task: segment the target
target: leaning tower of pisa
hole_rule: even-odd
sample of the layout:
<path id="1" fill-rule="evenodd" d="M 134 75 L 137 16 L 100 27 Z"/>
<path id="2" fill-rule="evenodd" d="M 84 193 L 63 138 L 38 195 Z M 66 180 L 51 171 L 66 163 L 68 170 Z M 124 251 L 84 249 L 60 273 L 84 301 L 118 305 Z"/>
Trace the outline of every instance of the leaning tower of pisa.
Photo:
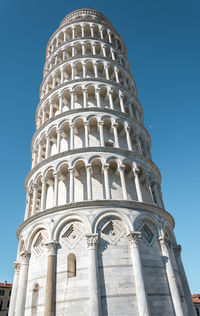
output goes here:
<path id="1" fill-rule="evenodd" d="M 108 19 L 98 11 L 90 9 L 80 9 L 66 16 L 48 42 L 42 82 L 40 90 L 40 101 L 36 111 L 36 130 L 31 144 L 32 156 L 32 167 L 25 181 L 26 195 L 26 206 L 25 217 L 17 232 L 19 245 L 15 267 L 15 272 L 9 316 L 60 316 L 64 315 L 81 316 L 138 316 L 195 315 L 189 288 L 180 255 L 181 247 L 177 243 L 173 232 L 174 222 L 173 217 L 166 211 L 163 203 L 160 184 L 161 180 L 160 172 L 152 160 L 150 137 L 143 123 L 143 111 L 137 96 L 136 84 L 131 74 L 125 44 Z"/>

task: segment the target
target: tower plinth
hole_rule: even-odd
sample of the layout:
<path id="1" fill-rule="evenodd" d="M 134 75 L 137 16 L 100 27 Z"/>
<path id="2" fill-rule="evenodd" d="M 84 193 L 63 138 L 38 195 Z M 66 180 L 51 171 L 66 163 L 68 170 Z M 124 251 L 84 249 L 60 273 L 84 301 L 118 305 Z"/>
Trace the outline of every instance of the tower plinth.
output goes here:
<path id="1" fill-rule="evenodd" d="M 90 316 L 110 316 L 195 315 L 190 293 L 173 230 L 174 226 L 174 219 L 165 209 L 162 198 L 160 173 L 151 156 L 151 140 L 143 122 L 143 111 L 137 96 L 137 88 L 131 73 L 125 44 L 108 19 L 98 11 L 90 9 L 79 9 L 66 16 L 48 42 L 42 82 L 40 89 L 40 100 L 36 112 L 36 130 L 31 144 L 32 156 L 32 167 L 25 181 L 26 195 L 26 208 L 24 221 L 17 231 L 19 242 L 14 283 L 9 316 L 57 315 Z"/>

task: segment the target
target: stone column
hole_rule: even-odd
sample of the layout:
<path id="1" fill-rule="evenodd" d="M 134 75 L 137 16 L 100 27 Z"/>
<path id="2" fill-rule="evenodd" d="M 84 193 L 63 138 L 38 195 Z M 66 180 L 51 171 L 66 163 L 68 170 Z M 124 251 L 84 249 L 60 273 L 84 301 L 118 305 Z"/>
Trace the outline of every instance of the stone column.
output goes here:
<path id="1" fill-rule="evenodd" d="M 91 175 L 91 165 L 89 164 L 90 165 L 86 165 L 87 181 L 87 199 L 90 200 L 92 199 L 92 190 Z"/>
<path id="2" fill-rule="evenodd" d="M 31 199 L 31 191 L 30 189 L 27 193 L 27 199 L 26 200 L 27 204 L 26 202 L 26 207 L 24 219 L 25 221 L 29 216 L 30 211 Z"/>
<path id="3" fill-rule="evenodd" d="M 93 27 L 95 26 L 91 26 L 90 28 L 91 32 L 91 36 L 93 39 L 94 35 L 94 31 Z"/>
<path id="4" fill-rule="evenodd" d="M 111 48 L 111 52 L 112 60 L 114 60 L 115 62 L 115 57 L 113 48 Z"/>
<path id="5" fill-rule="evenodd" d="M 81 26 L 81 36 L 84 37 L 84 26 Z"/>
<path id="6" fill-rule="evenodd" d="M 114 110 L 114 107 L 112 95 L 113 92 L 112 89 L 109 89 L 108 93 L 109 101 L 110 109 L 113 110 Z"/>
<path id="7" fill-rule="evenodd" d="M 71 110 L 75 109 L 74 108 L 74 91 L 72 91 L 70 92 L 71 96 Z"/>
<path id="8" fill-rule="evenodd" d="M 107 58 L 105 57 L 107 57 L 106 54 L 106 46 L 104 44 L 102 48 L 103 52 L 103 57 Z"/>
<path id="9" fill-rule="evenodd" d="M 123 94 L 122 95 L 121 91 L 119 95 L 120 103 L 121 110 L 124 114 L 125 112 L 123 99 Z"/>
<path id="10" fill-rule="evenodd" d="M 38 188 L 38 184 L 34 183 L 33 186 L 33 195 L 32 210 L 32 214 L 30 215 L 34 215 L 36 212 L 37 197 Z"/>
<path id="11" fill-rule="evenodd" d="M 53 116 L 53 103 L 51 102 L 53 102 L 51 98 L 49 102 L 50 103 L 50 107 L 49 118 L 52 118 Z"/>
<path id="12" fill-rule="evenodd" d="M 83 42 L 82 47 L 82 54 L 84 57 L 85 53 L 85 44 Z"/>
<path id="13" fill-rule="evenodd" d="M 71 72 L 72 70 L 71 75 L 71 80 L 74 80 L 75 78 L 75 68 L 73 63 L 71 66 Z"/>
<path id="14" fill-rule="evenodd" d="M 41 179 L 42 183 L 41 198 L 41 211 L 43 211 L 46 207 L 46 197 L 47 183 L 47 179 L 45 178 L 43 178 Z"/>
<path id="15" fill-rule="evenodd" d="M 94 68 L 95 78 L 98 78 L 98 74 L 97 63 L 94 63 Z"/>
<path id="16" fill-rule="evenodd" d="M 100 316 L 101 312 L 100 311 L 100 296 L 99 292 L 98 271 L 98 267 L 97 252 L 98 234 L 88 234 L 87 236 L 86 234 L 87 241 L 87 245 L 89 252 L 89 289 L 90 305 L 90 309 L 89 316 Z"/>
<path id="17" fill-rule="evenodd" d="M 85 147 L 89 147 L 89 135 L 88 131 L 89 127 L 89 122 L 87 121 L 85 122 L 84 122 L 85 136 Z"/>
<path id="18" fill-rule="evenodd" d="M 100 36 L 102 40 L 103 38 L 103 28 L 101 26 L 99 29 L 100 32 Z"/>
<path id="19" fill-rule="evenodd" d="M 112 125 L 114 136 L 115 147 L 118 148 L 119 148 L 118 133 L 117 128 L 118 124 L 116 123 L 112 123 Z"/>
<path id="20" fill-rule="evenodd" d="M 66 56 L 66 52 L 67 51 L 63 50 L 63 62 L 65 60 Z M 64 32 L 64 34 L 65 34 L 65 33 Z"/>
<path id="21" fill-rule="evenodd" d="M 61 139 L 61 132 L 60 128 L 58 128 L 56 129 L 57 137 L 57 153 L 60 153 Z"/>
<path id="22" fill-rule="evenodd" d="M 46 147 L 45 158 L 47 159 L 50 155 L 50 135 L 48 133 L 45 135 L 46 139 Z"/>
<path id="23" fill-rule="evenodd" d="M 138 151 L 138 153 L 142 155 L 142 150 L 140 140 L 138 134 L 135 135 Z"/>
<path id="24" fill-rule="evenodd" d="M 108 65 L 106 64 L 103 66 L 105 67 L 106 79 L 109 80 L 109 76 Z"/>
<path id="25" fill-rule="evenodd" d="M 129 111 L 131 118 L 134 118 L 134 115 L 131 102 L 129 100 L 128 109 L 129 107 Z"/>
<path id="26" fill-rule="evenodd" d="M 70 125 L 69 123 L 70 131 L 70 149 L 73 150 L 74 148 L 74 125 L 72 122 Z"/>
<path id="27" fill-rule="evenodd" d="M 86 78 L 86 64 L 84 63 L 82 64 L 83 70 L 83 78 Z"/>
<path id="28" fill-rule="evenodd" d="M 41 157 L 42 145 L 41 141 L 39 141 L 39 145 L 38 154 L 38 159 L 37 163 L 40 163 Z"/>
<path id="29" fill-rule="evenodd" d="M 141 190 L 139 178 L 138 173 L 139 173 L 139 169 L 135 167 L 133 170 L 134 177 L 135 181 L 135 184 L 137 196 L 139 202 L 143 202 L 143 199 Z"/>
<path id="30" fill-rule="evenodd" d="M 70 175 L 70 203 L 73 203 L 74 201 L 74 168 L 68 168 Z"/>
<path id="31" fill-rule="evenodd" d="M 92 46 L 92 49 L 93 55 L 96 55 L 96 49 L 95 42 Z"/>
<path id="32" fill-rule="evenodd" d="M 83 107 L 86 108 L 87 108 L 87 88 L 83 88 L 85 89 L 82 89 L 83 93 Z"/>
<path id="33" fill-rule="evenodd" d="M 14 267 L 15 271 L 13 283 L 12 289 L 10 302 L 9 313 L 8 315 L 11 316 L 15 316 L 16 301 L 17 297 L 17 292 L 19 284 L 18 285 L 19 281 L 20 267 L 21 264 L 18 262 L 14 262 Z"/>
<path id="34" fill-rule="evenodd" d="M 103 166 L 104 174 L 104 181 L 105 187 L 106 199 L 111 199 L 111 197 L 109 185 L 109 176 L 108 172 L 109 168 L 109 164 L 107 164 Z"/>
<path id="35" fill-rule="evenodd" d="M 181 251 L 182 249 L 180 245 L 176 245 L 173 249 L 174 249 L 175 258 L 177 263 L 178 268 L 183 290 L 189 314 L 189 315 L 194 316 L 196 315 L 196 313 L 193 302 L 192 301 L 192 297 L 187 279 L 182 261 L 181 256 Z"/>
<path id="36" fill-rule="evenodd" d="M 138 310 L 139 316 L 148 316 L 150 315 L 147 298 L 142 271 L 142 267 L 139 250 L 139 241 L 141 237 L 141 233 L 139 232 L 130 232 L 127 236 L 129 242 L 131 253 L 132 262 L 133 268 L 133 272 L 135 284 L 136 294 L 137 298 Z"/>
<path id="37" fill-rule="evenodd" d="M 169 250 L 170 244 L 170 242 L 166 236 L 163 236 L 159 238 L 163 260 L 165 268 L 168 281 L 169 288 L 171 293 L 171 296 L 174 308 L 175 314 L 177 316 L 184 316 L 183 310 L 182 309 L 181 300 L 178 289 L 174 272 L 173 267 L 171 261 Z"/>
<path id="38" fill-rule="evenodd" d="M 100 100 L 100 89 L 98 88 L 97 87 L 96 92 L 97 106 L 97 107 L 101 107 Z"/>
<path id="39" fill-rule="evenodd" d="M 32 167 L 33 169 L 36 165 L 37 161 L 37 153 L 34 149 L 33 154 L 32 163 Z"/>
<path id="40" fill-rule="evenodd" d="M 159 193 L 158 192 L 157 183 L 158 182 L 154 181 L 151 183 L 153 184 L 153 188 L 155 193 L 156 201 L 158 203 L 155 203 L 159 206 L 161 206 Z"/>
<path id="41" fill-rule="evenodd" d="M 15 311 L 15 316 L 24 316 L 25 309 L 25 305 L 27 286 L 28 273 L 29 267 L 30 253 L 26 251 L 25 251 L 21 253 L 21 262 L 20 273 L 19 278 L 17 295 Z"/>
<path id="42" fill-rule="evenodd" d="M 53 176 L 54 174 L 54 206 L 57 206 L 58 204 L 58 186 L 60 174 L 59 172 L 54 172 Z"/>
<path id="43" fill-rule="evenodd" d="M 98 124 L 99 128 L 100 140 L 100 146 L 103 147 L 105 146 L 104 139 L 103 126 L 104 122 L 103 121 L 99 121 Z"/>
<path id="44" fill-rule="evenodd" d="M 45 310 L 44 315 L 47 316 L 54 316 L 55 314 L 55 289 L 56 269 L 56 251 L 58 242 L 52 241 L 52 242 L 45 244 L 47 246 L 48 250 L 48 257 L 47 270 L 46 281 L 45 300 Z"/>
<path id="45" fill-rule="evenodd" d="M 152 203 L 154 204 L 154 199 L 151 188 L 149 177 L 148 172 L 146 172 L 145 175 L 145 179 L 146 185 L 150 195 Z"/>
<path id="46" fill-rule="evenodd" d="M 76 28 L 72 27 L 72 39 L 76 38 L 75 37 L 75 29 Z"/>
<path id="47" fill-rule="evenodd" d="M 63 99 L 62 99 L 62 94 L 59 94 L 59 112 L 62 113 L 62 109 L 63 109 Z M 62 71 L 62 74 L 64 71 Z M 62 81 L 62 80 L 61 80 Z M 61 83 L 62 83 L 62 82 Z"/>
<path id="48" fill-rule="evenodd" d="M 127 144 L 128 148 L 128 150 L 132 151 L 133 149 L 132 150 L 132 145 L 130 135 L 130 127 L 125 125 L 124 127 L 126 135 Z"/>
<path id="49" fill-rule="evenodd" d="M 56 78 L 54 74 L 53 76 L 52 89 L 54 89 L 56 85 Z"/>
<path id="50" fill-rule="evenodd" d="M 115 72 L 116 82 L 119 83 L 119 79 L 118 70 L 115 66 L 114 70 Z"/>
<path id="51" fill-rule="evenodd" d="M 118 170 L 119 170 L 120 177 L 121 181 L 122 191 L 124 200 L 127 200 L 128 198 L 126 186 L 126 183 L 124 174 L 125 166 L 121 165 L 123 166 L 120 166 Z"/>

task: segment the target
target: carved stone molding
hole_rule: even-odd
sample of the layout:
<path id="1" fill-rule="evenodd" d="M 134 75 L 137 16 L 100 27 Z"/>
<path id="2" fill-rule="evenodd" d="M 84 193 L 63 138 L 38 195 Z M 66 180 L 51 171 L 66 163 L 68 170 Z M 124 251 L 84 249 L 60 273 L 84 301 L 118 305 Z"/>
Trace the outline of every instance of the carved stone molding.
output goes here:
<path id="1" fill-rule="evenodd" d="M 87 241 L 87 246 L 89 249 L 93 249 L 97 247 L 98 243 L 98 234 L 88 234 L 86 235 Z"/>
<path id="2" fill-rule="evenodd" d="M 30 260 L 31 253 L 27 251 L 24 251 L 20 253 L 21 259 L 21 263 L 23 264 L 27 264 L 25 265 L 29 264 L 29 260 Z"/>
<path id="3" fill-rule="evenodd" d="M 53 241 L 45 243 L 46 248 L 47 246 L 48 255 L 53 255 L 55 256 L 56 255 L 57 245 L 58 247 L 58 242 L 56 241 Z"/>
<path id="4" fill-rule="evenodd" d="M 15 273 L 19 273 L 20 271 L 20 266 L 21 266 L 20 262 L 14 262 L 14 265 Z"/>
<path id="5" fill-rule="evenodd" d="M 127 233 L 127 238 L 131 247 L 132 246 L 138 247 L 140 239 L 141 239 L 141 232 L 135 232 L 131 231 L 131 233 L 130 231 L 128 235 Z"/>

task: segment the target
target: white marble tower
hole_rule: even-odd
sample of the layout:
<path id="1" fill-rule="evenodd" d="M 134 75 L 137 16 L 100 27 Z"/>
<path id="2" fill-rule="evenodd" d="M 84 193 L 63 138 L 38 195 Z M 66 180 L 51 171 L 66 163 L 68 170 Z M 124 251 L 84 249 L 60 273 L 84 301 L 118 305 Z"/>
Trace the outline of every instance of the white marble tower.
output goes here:
<path id="1" fill-rule="evenodd" d="M 31 144 L 32 154 L 32 168 L 25 181 L 25 186 L 27 195 L 25 217 L 17 232 L 19 243 L 9 316 L 60 316 L 64 315 L 81 316 L 144 316 L 195 315 L 189 288 L 180 256 L 181 248 L 176 242 L 173 230 L 174 224 L 173 217 L 165 210 L 160 187 L 161 179 L 160 172 L 151 159 L 151 139 L 143 124 L 143 111 L 137 96 L 136 84 L 131 74 L 125 44 L 108 19 L 98 11 L 90 9 L 80 9 L 66 16 L 48 42 L 42 83 L 40 90 L 40 101 L 36 111 L 36 130 Z"/>

